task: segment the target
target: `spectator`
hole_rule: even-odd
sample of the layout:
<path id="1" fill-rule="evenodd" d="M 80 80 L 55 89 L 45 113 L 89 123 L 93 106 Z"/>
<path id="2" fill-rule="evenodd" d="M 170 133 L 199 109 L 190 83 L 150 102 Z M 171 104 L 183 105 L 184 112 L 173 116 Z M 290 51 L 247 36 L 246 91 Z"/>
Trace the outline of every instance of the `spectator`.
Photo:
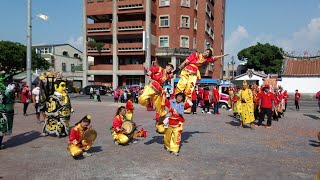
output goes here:
<path id="1" fill-rule="evenodd" d="M 41 111 L 44 118 L 44 122 L 43 120 L 44 123 L 46 117 L 45 112 L 41 109 L 43 108 L 40 102 L 40 82 L 39 82 L 36 87 L 32 90 L 32 98 L 34 105 L 36 113 L 37 120 L 39 120 L 36 122 L 41 123 L 40 118 L 40 113 Z"/>
<path id="2" fill-rule="evenodd" d="M 28 85 L 24 84 L 23 86 L 22 93 L 22 99 L 21 103 L 22 102 L 24 106 L 23 107 L 23 113 L 26 117 L 27 115 L 27 109 L 30 102 L 31 93 L 30 92 Z"/>
<path id="3" fill-rule="evenodd" d="M 301 96 L 301 95 L 298 91 L 297 89 L 295 92 L 295 103 L 296 109 L 298 112 L 300 108 L 299 107 L 299 103 Z"/>
<path id="4" fill-rule="evenodd" d="M 205 112 L 209 114 L 211 114 L 210 109 L 209 95 L 210 96 L 209 88 L 205 87 L 207 88 L 204 88 L 203 98 L 204 104 L 203 108 L 202 113 L 206 113 Z M 207 109 L 207 111 L 204 110 Z"/>
<path id="5" fill-rule="evenodd" d="M 121 103 L 125 103 L 127 100 L 127 93 L 129 92 L 125 91 L 124 90 L 123 97 L 123 102 Z"/>
<path id="6" fill-rule="evenodd" d="M 194 91 L 192 93 L 192 102 L 193 104 L 191 110 L 192 114 L 198 114 L 196 113 L 197 103 L 197 96 L 196 89 L 194 89 Z"/>
<path id="7" fill-rule="evenodd" d="M 216 86 L 213 86 L 213 96 L 212 100 L 214 105 L 214 114 L 220 115 L 218 114 L 220 114 L 218 108 L 219 110 L 219 103 L 220 97 L 219 93 L 218 86 L 214 85 Z"/>
<path id="8" fill-rule="evenodd" d="M 100 95 L 100 88 L 96 88 L 98 89 L 95 89 L 96 101 L 101 102 Z"/>
<path id="9" fill-rule="evenodd" d="M 203 96 L 204 90 L 202 87 L 199 87 L 198 90 L 198 98 L 197 96 L 198 100 L 197 104 L 198 106 L 202 104 L 201 101 L 203 100 Z"/>
<path id="10" fill-rule="evenodd" d="M 114 102 L 117 102 L 118 104 L 119 98 L 119 91 L 117 88 L 114 92 Z"/>
<path id="11" fill-rule="evenodd" d="M 93 93 L 94 95 L 94 90 L 92 86 L 90 88 L 90 99 L 93 99 L 94 98 Z"/>
<path id="12" fill-rule="evenodd" d="M 269 85 L 265 85 L 263 88 L 263 92 L 260 92 L 258 95 L 258 100 L 260 105 L 259 108 L 260 115 L 258 125 L 257 123 L 256 127 L 260 127 L 262 125 L 262 121 L 264 120 L 265 115 L 267 115 L 267 125 L 264 127 L 269 128 L 270 128 L 272 123 L 271 116 L 272 118 L 273 101 L 274 103 L 275 98 L 274 94 L 270 92 L 269 93 L 270 87 Z"/>
<path id="13" fill-rule="evenodd" d="M 288 99 L 289 99 L 289 96 L 286 89 L 283 94 L 284 102 L 285 102 L 285 106 L 284 113 L 286 111 Z"/>
<path id="14" fill-rule="evenodd" d="M 316 97 L 318 100 L 319 112 L 320 110 L 320 91 L 318 91 L 316 95 Z"/>

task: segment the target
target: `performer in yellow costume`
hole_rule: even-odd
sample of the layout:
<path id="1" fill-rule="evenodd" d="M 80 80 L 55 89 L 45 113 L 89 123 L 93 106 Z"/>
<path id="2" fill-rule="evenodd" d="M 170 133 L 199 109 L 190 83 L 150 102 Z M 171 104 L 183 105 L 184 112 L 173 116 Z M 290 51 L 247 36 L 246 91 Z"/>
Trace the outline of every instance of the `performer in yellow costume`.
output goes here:
<path id="1" fill-rule="evenodd" d="M 69 135 L 69 122 L 71 114 L 73 111 L 70 100 L 69 96 L 67 95 L 66 88 L 66 82 L 62 80 L 57 80 L 54 82 L 54 86 L 55 90 L 54 94 L 49 96 L 46 102 L 46 112 L 47 120 L 45 123 L 43 130 L 43 135 L 54 134 L 60 137 Z"/>
<path id="2" fill-rule="evenodd" d="M 112 135 L 114 139 L 115 144 L 119 144 L 124 145 L 128 143 L 132 140 L 133 137 L 133 134 L 131 134 L 132 136 L 127 136 L 127 135 L 123 133 L 122 125 L 125 120 L 126 114 L 126 108 L 123 106 L 119 106 L 117 110 L 116 115 L 114 118 L 112 128 Z"/>
<path id="3" fill-rule="evenodd" d="M 182 70 L 181 72 L 179 81 L 176 87 L 176 89 L 175 94 L 182 93 L 186 94 L 186 101 L 189 100 L 191 101 L 192 93 L 195 87 L 197 80 L 200 80 L 201 78 L 199 67 L 209 62 L 213 63 L 216 59 L 228 55 L 214 56 L 213 55 L 213 50 L 211 47 L 210 49 L 206 49 L 203 54 L 195 52 L 190 55 L 179 67 L 178 69 L 174 71 L 174 74 Z M 189 112 L 188 110 L 187 114 L 191 112 L 191 108 Z"/>
<path id="4" fill-rule="evenodd" d="M 244 124 L 250 124 L 250 128 L 254 127 L 253 126 L 253 121 L 255 120 L 254 115 L 254 109 L 253 98 L 253 94 L 251 90 L 247 88 L 247 83 L 245 79 L 243 82 L 243 88 L 244 89 L 240 90 L 240 94 L 241 110 L 240 115 L 241 125 L 244 126 Z"/>
<path id="5" fill-rule="evenodd" d="M 87 142 L 84 138 L 84 133 L 92 127 L 90 126 L 91 120 L 91 116 L 89 115 L 87 115 L 77 123 L 75 125 L 72 129 L 69 137 L 68 148 L 67 148 L 70 153 L 73 157 L 77 157 L 83 154 L 83 156 L 91 156 L 91 154 L 87 152 L 92 146 L 94 142 Z"/>
<path id="6" fill-rule="evenodd" d="M 173 78 L 172 72 L 174 68 L 172 64 L 167 64 L 165 69 L 164 69 L 159 66 L 153 67 L 149 69 L 148 68 L 147 76 L 150 76 L 150 84 L 145 86 L 143 92 L 139 98 L 139 104 L 148 107 L 150 97 L 152 100 L 152 102 L 159 116 L 158 122 L 156 124 L 157 131 L 160 132 L 161 130 L 159 129 L 164 129 L 163 126 L 163 119 L 164 119 L 167 112 L 165 109 L 165 102 L 166 98 L 165 93 L 162 87 L 166 81 L 172 78 Z"/>

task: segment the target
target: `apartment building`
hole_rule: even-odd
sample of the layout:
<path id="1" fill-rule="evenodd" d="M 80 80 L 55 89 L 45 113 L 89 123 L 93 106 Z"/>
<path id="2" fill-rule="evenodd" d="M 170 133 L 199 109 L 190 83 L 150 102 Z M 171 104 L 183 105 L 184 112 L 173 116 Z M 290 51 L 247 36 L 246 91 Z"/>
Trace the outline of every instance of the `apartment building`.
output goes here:
<path id="1" fill-rule="evenodd" d="M 170 62 L 177 67 L 182 63 L 185 58 L 195 51 L 201 52 L 208 47 L 214 47 L 214 55 L 218 55 L 223 54 L 224 48 L 224 31 L 225 9 L 225 0 L 86 0 L 85 4 L 86 30 L 85 34 L 87 42 L 86 47 L 87 55 L 94 57 L 94 63 L 88 67 L 88 71 L 84 72 L 86 76 L 94 75 L 94 82 L 97 84 L 110 84 L 114 87 L 122 85 L 129 85 L 138 84 L 143 86 L 147 80 L 143 66 L 145 62 L 148 66 L 155 62 L 162 66 Z M 204 67 L 200 70 L 202 75 L 222 79 L 223 63 L 223 59 L 216 62 L 213 69 L 209 66 Z"/>

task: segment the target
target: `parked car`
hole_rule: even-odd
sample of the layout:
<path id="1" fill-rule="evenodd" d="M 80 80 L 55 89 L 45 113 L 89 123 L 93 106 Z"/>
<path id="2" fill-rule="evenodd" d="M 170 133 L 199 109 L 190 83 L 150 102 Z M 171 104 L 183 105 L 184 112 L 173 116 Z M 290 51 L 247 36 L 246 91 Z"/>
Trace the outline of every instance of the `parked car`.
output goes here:
<path id="1" fill-rule="evenodd" d="M 114 91 L 111 87 L 107 87 L 106 92 L 108 94 L 112 95 L 113 96 L 114 95 Z"/>
<path id="2" fill-rule="evenodd" d="M 85 87 L 81 89 L 80 88 L 79 94 L 84 95 L 90 95 L 90 88 L 93 87 L 93 89 L 99 89 L 100 93 L 100 95 L 106 95 L 107 93 L 107 87 L 102 85 L 90 85 Z"/>

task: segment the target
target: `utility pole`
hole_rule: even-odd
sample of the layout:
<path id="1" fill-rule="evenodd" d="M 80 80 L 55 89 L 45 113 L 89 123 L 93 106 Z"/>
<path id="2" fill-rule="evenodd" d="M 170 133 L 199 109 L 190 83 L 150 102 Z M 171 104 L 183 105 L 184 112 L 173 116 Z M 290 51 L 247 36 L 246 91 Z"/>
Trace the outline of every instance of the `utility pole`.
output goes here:
<path id="1" fill-rule="evenodd" d="M 145 64 L 147 68 L 150 68 L 151 64 L 151 0 L 145 0 L 146 8 L 146 16 L 145 14 L 146 23 L 145 21 L 146 27 L 146 42 L 145 40 L 146 46 L 146 57 Z M 149 77 L 147 76 L 145 76 L 145 84 L 147 84 L 149 79 Z"/>
<path id="2" fill-rule="evenodd" d="M 31 69 L 32 65 L 31 53 L 32 43 L 32 32 L 31 15 L 31 0 L 28 0 L 27 11 L 27 57 L 26 61 L 27 73 L 26 82 L 29 87 L 32 88 L 32 73 Z"/>
<path id="3" fill-rule="evenodd" d="M 234 64 L 235 66 L 234 56 L 230 57 L 232 58 L 231 65 L 232 63 L 232 78 L 233 76 L 232 80 L 234 80 Z"/>
<path id="4" fill-rule="evenodd" d="M 87 71 L 88 71 L 88 67 L 87 52 L 87 43 L 86 26 L 87 22 L 86 11 L 86 4 L 87 0 L 83 0 L 83 68 L 83 80 L 82 87 L 86 87 L 88 82 Z"/>
<path id="5" fill-rule="evenodd" d="M 117 74 L 119 67 L 118 58 L 117 51 L 118 53 L 117 45 L 118 41 L 117 36 L 118 29 L 117 28 L 118 17 L 117 12 L 117 0 L 113 0 L 112 3 L 112 61 L 113 65 L 112 78 L 113 78 L 112 82 L 112 86 L 115 90 L 117 88 L 119 84 L 118 83 L 118 74 Z"/>

